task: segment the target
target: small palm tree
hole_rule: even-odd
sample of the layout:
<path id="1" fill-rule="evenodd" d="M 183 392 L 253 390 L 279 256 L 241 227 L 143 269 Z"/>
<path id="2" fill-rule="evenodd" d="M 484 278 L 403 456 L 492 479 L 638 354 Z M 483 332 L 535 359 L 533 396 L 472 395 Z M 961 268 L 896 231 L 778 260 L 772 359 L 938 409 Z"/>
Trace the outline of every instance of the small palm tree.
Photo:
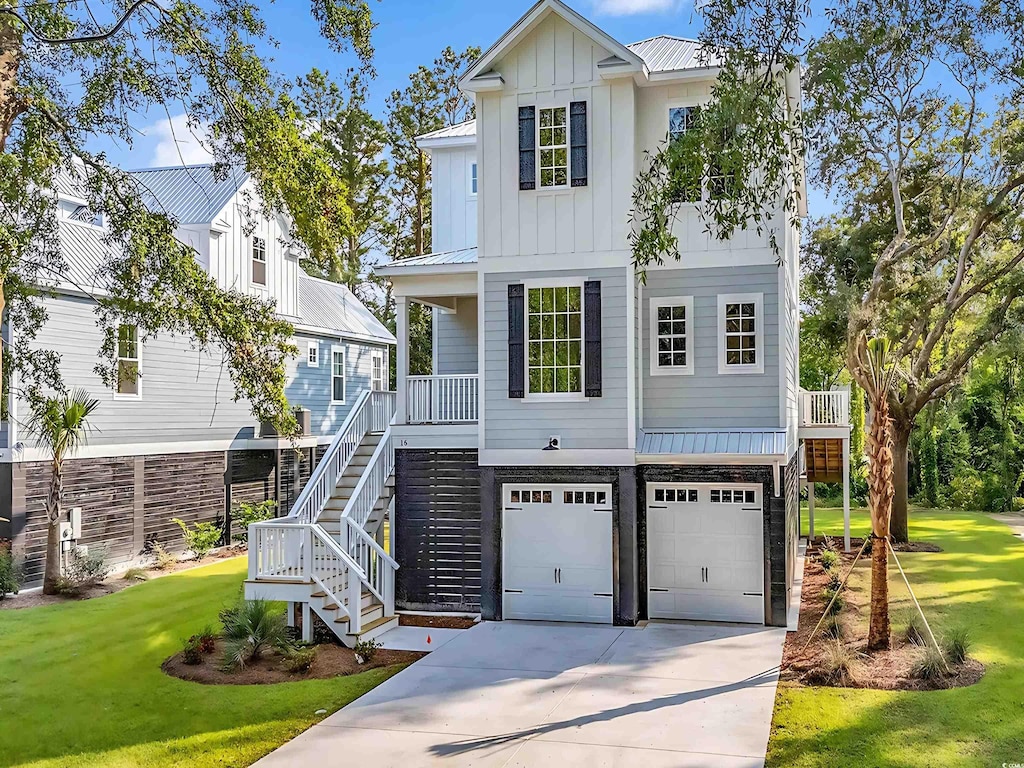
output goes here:
<path id="1" fill-rule="evenodd" d="M 76 389 L 70 393 L 38 400 L 30 406 L 30 418 L 24 428 L 38 439 L 40 445 L 51 452 L 51 479 L 46 504 L 48 527 L 46 555 L 43 589 L 44 594 L 55 594 L 58 580 L 61 576 L 59 525 L 61 519 L 63 495 L 63 464 L 66 458 L 75 453 L 84 442 L 89 431 L 88 419 L 99 406 L 99 401 L 93 398 L 84 389 Z"/>
<path id="2" fill-rule="evenodd" d="M 889 649 L 891 629 L 889 614 L 888 581 L 888 546 L 892 506 L 894 497 L 891 417 L 889 413 L 889 397 L 895 385 L 898 369 L 892 353 L 892 345 L 888 339 L 874 338 L 866 343 L 866 357 L 872 412 L 871 428 L 867 436 L 867 450 L 869 462 L 868 484 L 873 543 L 871 552 L 872 556 L 870 614 L 868 651 Z"/>

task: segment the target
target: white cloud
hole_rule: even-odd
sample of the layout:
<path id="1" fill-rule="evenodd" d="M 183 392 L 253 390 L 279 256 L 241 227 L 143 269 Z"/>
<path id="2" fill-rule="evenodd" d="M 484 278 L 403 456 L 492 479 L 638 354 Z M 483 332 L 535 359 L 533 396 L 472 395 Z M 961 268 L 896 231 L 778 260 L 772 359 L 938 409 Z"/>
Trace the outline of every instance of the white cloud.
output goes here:
<path id="1" fill-rule="evenodd" d="M 143 132 L 149 141 L 155 141 L 150 165 L 158 167 L 206 163 L 212 161 L 212 156 L 200 141 L 205 142 L 208 132 L 207 126 L 202 125 L 197 128 L 190 128 L 185 114 L 177 114 L 168 119 L 164 117 L 144 128 Z"/>
<path id="2" fill-rule="evenodd" d="M 595 0 L 595 12 L 599 14 L 617 16 L 636 15 L 650 13 L 662 13 L 676 10 L 679 5 L 679 0 Z"/>

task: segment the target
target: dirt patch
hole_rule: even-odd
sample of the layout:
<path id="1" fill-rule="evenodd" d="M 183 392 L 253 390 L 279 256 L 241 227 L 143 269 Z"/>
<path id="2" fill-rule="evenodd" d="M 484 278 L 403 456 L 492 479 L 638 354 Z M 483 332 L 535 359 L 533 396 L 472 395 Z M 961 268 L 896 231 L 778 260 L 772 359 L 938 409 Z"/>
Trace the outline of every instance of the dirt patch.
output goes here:
<path id="1" fill-rule="evenodd" d="M 912 667 L 923 652 L 923 647 L 906 640 L 902 616 L 894 608 L 895 583 L 890 579 L 890 617 L 892 624 L 892 649 L 868 654 L 866 650 L 869 608 L 870 557 L 866 555 L 861 558 L 843 594 L 845 605 L 839 614 L 844 633 L 839 640 L 827 636 L 824 625 L 807 645 L 827 606 L 827 602 L 822 593 L 830 579 L 818 560 L 818 548 L 809 548 L 805 561 L 799 630 L 788 634 L 784 648 L 781 679 L 797 685 L 819 685 L 886 690 L 933 690 L 969 686 L 979 681 L 986 670 L 980 662 L 969 658 L 963 665 L 951 666 L 950 674 L 925 681 L 912 675 Z M 831 650 L 837 643 L 849 650 L 854 658 L 853 679 L 840 684 L 826 679 L 825 664 Z M 840 554 L 840 564 L 834 571 L 842 577 L 850 568 L 863 542 L 859 541 L 850 555 Z M 931 549 L 919 549 L 911 551 L 928 552 L 936 551 Z"/>
<path id="2" fill-rule="evenodd" d="M 943 551 L 939 545 L 929 542 L 915 541 L 906 543 L 895 543 L 893 546 L 898 553 L 906 552 L 911 553 L 917 552 L 938 553 Z M 854 556 L 859 552 L 864 543 L 864 539 L 860 537 L 851 537 L 851 549 Z M 823 545 L 825 541 L 825 537 L 816 537 L 811 547 L 819 547 Z M 831 540 L 836 543 L 837 548 L 841 548 L 842 541 L 841 537 L 837 537 Z"/>
<path id="3" fill-rule="evenodd" d="M 427 655 L 426 653 L 380 649 L 376 653 L 372 661 L 361 665 L 356 662 L 354 652 L 350 649 L 339 645 L 327 644 L 317 645 L 316 659 L 308 672 L 291 672 L 286 669 L 284 655 L 277 651 L 265 653 L 261 658 L 232 673 L 227 673 L 218 669 L 223 655 L 223 641 L 217 640 L 215 652 L 203 657 L 202 663 L 195 665 L 184 664 L 180 652 L 164 661 L 160 668 L 168 675 L 192 682 L 211 685 L 258 685 L 297 681 L 307 679 L 326 679 L 358 673 L 399 664 L 411 663 Z"/>
<path id="4" fill-rule="evenodd" d="M 142 582 L 203 566 L 222 560 L 238 557 L 246 554 L 247 550 L 243 545 L 232 545 L 212 552 L 200 562 L 191 559 L 178 561 L 171 567 L 161 570 L 145 568 L 146 579 L 126 579 L 117 574 L 75 596 L 55 595 L 45 595 L 40 591 L 27 592 L 16 595 L 8 595 L 0 601 L 0 610 L 17 610 L 87 600 L 116 593 Z"/>
<path id="5" fill-rule="evenodd" d="M 438 615 L 434 616 L 399 614 L 399 626 L 407 626 L 431 628 L 461 629 L 468 629 L 472 627 L 477 623 L 474 619 L 465 617 L 445 616 Z"/>

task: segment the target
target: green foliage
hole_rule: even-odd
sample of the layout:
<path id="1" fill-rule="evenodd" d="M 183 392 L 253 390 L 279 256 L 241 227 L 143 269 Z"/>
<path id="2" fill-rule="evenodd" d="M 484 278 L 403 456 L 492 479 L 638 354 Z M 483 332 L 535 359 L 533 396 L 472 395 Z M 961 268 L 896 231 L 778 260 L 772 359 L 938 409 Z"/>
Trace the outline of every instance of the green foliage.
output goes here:
<path id="1" fill-rule="evenodd" d="M 284 663 L 286 670 L 292 673 L 308 673 L 311 669 L 316 659 L 318 649 L 314 646 L 306 648 L 297 648 L 291 651 L 286 657 Z"/>
<path id="2" fill-rule="evenodd" d="M 960 627 L 949 631 L 943 638 L 943 651 L 947 659 L 952 663 L 958 665 L 962 664 L 967 660 L 972 644 L 969 630 L 965 627 Z"/>
<path id="3" fill-rule="evenodd" d="M 822 599 L 825 604 L 828 614 L 834 616 L 839 614 L 845 606 L 845 599 L 841 591 L 827 586 L 822 592 Z"/>
<path id="4" fill-rule="evenodd" d="M 382 644 L 372 639 L 360 640 L 355 644 L 353 650 L 357 657 L 361 657 L 362 661 L 359 663 L 368 663 L 372 662 L 378 650 L 382 648 Z"/>
<path id="5" fill-rule="evenodd" d="M 149 552 L 154 557 L 154 568 L 161 571 L 170 570 L 180 561 L 177 555 L 168 551 L 159 541 L 153 540 L 150 545 Z"/>
<path id="6" fill-rule="evenodd" d="M 242 542 L 247 542 L 249 525 L 255 523 L 273 519 L 276 514 L 278 503 L 274 500 L 266 500 L 262 502 L 241 502 L 234 506 L 232 518 L 239 526 L 239 531 L 233 535 L 235 539 Z"/>
<path id="7" fill-rule="evenodd" d="M 908 613 L 906 618 L 905 625 L 904 637 L 906 641 L 912 644 L 920 646 L 925 645 L 925 640 L 923 632 L 923 622 L 916 610 Z"/>
<path id="8" fill-rule="evenodd" d="M 840 616 L 836 615 L 829 615 L 826 619 L 823 625 L 822 632 L 828 637 L 837 640 L 841 640 L 845 634 L 845 626 Z"/>
<path id="9" fill-rule="evenodd" d="M 830 572 L 838 565 L 839 561 L 838 553 L 834 550 L 830 549 L 826 549 L 820 552 L 819 558 L 822 566 L 825 571 Z"/>
<path id="10" fill-rule="evenodd" d="M 92 548 L 88 550 L 76 547 L 70 554 L 62 573 L 56 584 L 56 593 L 66 596 L 76 597 L 102 582 L 110 572 L 107 562 L 107 552 L 101 548 Z"/>
<path id="11" fill-rule="evenodd" d="M 9 542 L 0 542 L 0 600 L 2 600 L 9 594 L 18 594 L 20 586 L 20 570 L 14 560 L 12 550 Z"/>
<path id="12" fill-rule="evenodd" d="M 291 645 L 283 611 L 272 602 L 260 599 L 240 601 L 235 607 L 222 613 L 221 618 L 223 624 L 225 645 L 221 668 L 225 671 L 234 671 L 251 662 L 259 660 L 264 652 L 271 650 L 290 651 Z"/>
<path id="13" fill-rule="evenodd" d="M 220 544 L 224 533 L 219 526 L 210 522 L 196 522 L 191 529 L 182 519 L 172 517 L 173 522 L 181 528 L 186 549 L 194 553 L 196 561 L 201 561 L 209 552 Z"/>
<path id="14" fill-rule="evenodd" d="M 912 677 L 922 680 L 934 680 L 943 676 L 947 672 L 946 664 L 943 654 L 929 643 L 920 650 L 911 667 L 910 673 Z"/>
<path id="15" fill-rule="evenodd" d="M 837 639 L 834 643 L 827 643 L 820 671 L 824 683 L 843 686 L 852 684 L 856 679 L 858 664 L 855 652 L 841 641 Z"/>
<path id="16" fill-rule="evenodd" d="M 922 467 L 924 496 L 930 506 L 939 506 L 939 488 L 938 457 L 934 433 L 929 429 L 923 436 L 921 457 Z"/>

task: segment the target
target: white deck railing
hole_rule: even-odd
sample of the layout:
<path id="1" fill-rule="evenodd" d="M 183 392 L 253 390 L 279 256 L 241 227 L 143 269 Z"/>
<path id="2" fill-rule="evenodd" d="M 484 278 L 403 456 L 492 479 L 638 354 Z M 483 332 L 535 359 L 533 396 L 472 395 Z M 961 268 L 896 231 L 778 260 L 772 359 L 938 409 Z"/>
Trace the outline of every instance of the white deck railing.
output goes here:
<path id="1" fill-rule="evenodd" d="M 811 391 L 800 390 L 800 426 L 847 426 L 850 422 L 850 396 L 849 391 L 845 390 Z"/>
<path id="2" fill-rule="evenodd" d="M 366 391 L 360 396 L 343 425 L 330 444 L 325 454 L 314 470 L 288 515 L 307 523 L 315 522 L 334 492 L 337 484 L 367 432 L 383 432 L 387 430 L 395 413 L 395 393 L 382 391 Z"/>
<path id="3" fill-rule="evenodd" d="M 407 419 L 410 424 L 465 423 L 478 421 L 479 407 L 479 376 L 475 374 L 424 376 L 411 376 L 407 378 Z"/>

